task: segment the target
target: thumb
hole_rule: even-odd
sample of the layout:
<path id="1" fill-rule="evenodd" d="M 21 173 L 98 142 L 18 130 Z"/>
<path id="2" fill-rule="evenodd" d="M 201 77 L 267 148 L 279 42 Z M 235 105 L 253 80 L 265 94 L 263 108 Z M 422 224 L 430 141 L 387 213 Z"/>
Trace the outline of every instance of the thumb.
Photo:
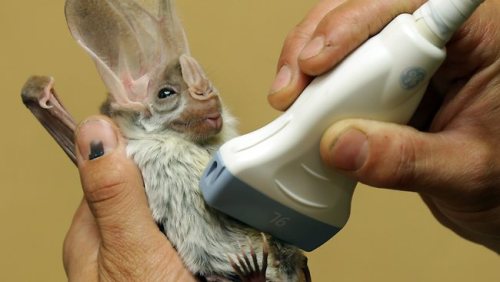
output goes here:
<path id="1" fill-rule="evenodd" d="M 408 126 L 365 120 L 352 119 L 339 122 L 330 127 L 324 135 L 321 142 L 321 155 L 326 164 L 347 174 L 361 182 L 371 186 L 407 190 L 426 193 L 436 196 L 450 197 L 450 190 L 459 190 L 450 188 L 462 186 L 473 178 L 467 175 L 471 164 L 463 160 L 474 161 L 472 155 L 478 152 L 477 148 L 464 141 L 464 137 L 455 132 L 424 133 Z"/>
<path id="2" fill-rule="evenodd" d="M 134 162 L 126 157 L 126 144 L 117 127 L 107 118 L 98 116 L 89 119 L 80 124 L 76 132 L 77 160 L 85 199 L 95 219 L 104 244 L 116 242 L 117 236 L 121 236 L 119 242 L 129 239 L 133 241 L 140 239 L 144 233 L 150 231 L 152 227 L 157 230 L 148 208 L 141 175 Z"/>

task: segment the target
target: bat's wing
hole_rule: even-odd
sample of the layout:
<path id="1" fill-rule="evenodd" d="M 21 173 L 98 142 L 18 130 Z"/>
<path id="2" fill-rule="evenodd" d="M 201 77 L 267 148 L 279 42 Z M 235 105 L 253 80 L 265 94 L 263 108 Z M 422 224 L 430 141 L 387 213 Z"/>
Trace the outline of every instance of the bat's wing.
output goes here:
<path id="1" fill-rule="evenodd" d="M 40 76 L 34 76 L 29 78 L 23 87 L 21 94 L 22 100 L 26 107 L 30 109 L 33 114 L 56 141 L 72 161 L 76 164 L 76 158 L 74 144 L 74 132 L 76 127 L 76 123 L 59 99 L 54 89 L 54 79 L 50 77 Z"/>
<path id="2" fill-rule="evenodd" d="M 170 0 L 145 0 L 141 1 L 125 0 L 67 0 L 65 9 L 67 21 L 71 32 L 80 45 L 89 53 L 95 62 L 101 76 L 112 96 L 112 106 L 116 106 L 126 109 L 142 109 L 146 102 L 149 82 L 159 75 L 165 65 L 183 54 L 189 54 L 188 45 L 183 28 L 172 7 Z"/>

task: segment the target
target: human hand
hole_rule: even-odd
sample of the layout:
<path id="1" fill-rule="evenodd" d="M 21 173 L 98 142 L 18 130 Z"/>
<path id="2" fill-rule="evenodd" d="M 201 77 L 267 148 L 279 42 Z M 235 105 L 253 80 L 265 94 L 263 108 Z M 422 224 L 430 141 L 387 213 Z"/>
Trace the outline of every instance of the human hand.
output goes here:
<path id="1" fill-rule="evenodd" d="M 500 134 L 500 41 L 499 0 L 488 0 L 481 5 L 447 45 L 448 57 L 434 77 L 422 102 L 411 122 L 419 131 L 412 127 L 358 119 L 344 120 L 333 125 L 323 136 L 320 150 L 325 163 L 364 183 L 372 186 L 413 191 L 418 192 L 438 220 L 444 225 L 463 237 L 484 245 L 500 254 L 500 149 L 498 145 Z M 313 77 L 328 70 L 369 37 L 382 29 L 397 14 L 413 11 L 424 2 L 420 0 L 408 1 L 387 0 L 381 1 L 357 0 L 352 1 L 322 0 L 290 34 L 285 42 L 278 64 L 278 73 L 268 98 L 272 106 L 281 110 L 288 108 Z"/>
<path id="2" fill-rule="evenodd" d="M 128 159 L 125 152 L 126 145 L 117 128 L 109 119 L 102 117 L 92 117 L 80 125 L 76 132 L 77 159 L 84 194 L 84 198 L 76 212 L 64 243 L 63 259 L 69 281 L 194 281 L 164 234 L 160 232 L 153 219 L 149 210 L 140 172 L 132 160 Z M 102 147 L 97 143 L 90 145 L 94 141 L 102 142 Z"/>

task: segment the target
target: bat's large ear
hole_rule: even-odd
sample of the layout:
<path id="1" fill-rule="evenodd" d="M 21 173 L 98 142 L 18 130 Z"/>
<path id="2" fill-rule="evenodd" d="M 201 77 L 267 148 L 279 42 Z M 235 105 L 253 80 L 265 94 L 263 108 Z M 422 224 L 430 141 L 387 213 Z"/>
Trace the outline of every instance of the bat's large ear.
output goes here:
<path id="1" fill-rule="evenodd" d="M 140 110 L 145 107 L 149 82 L 161 72 L 166 64 L 183 53 L 189 52 L 184 32 L 172 8 L 169 0 L 145 0 L 141 1 L 125 0 L 67 0 L 65 8 L 67 22 L 72 34 L 78 42 L 91 56 L 95 62 L 102 78 L 111 94 L 112 105 L 125 109 Z"/>
<path id="2" fill-rule="evenodd" d="M 167 47 L 167 49 L 172 50 L 172 54 L 176 54 L 176 59 L 182 54 L 190 54 L 189 45 L 183 26 L 175 11 L 174 4 L 174 0 L 143 0 L 139 2 L 145 7 L 150 7 L 146 8 L 159 19 L 162 31 L 162 36 L 164 43 Z M 151 3 L 148 6 L 147 3 Z"/>
<path id="3" fill-rule="evenodd" d="M 184 54 L 180 56 L 179 60 L 183 79 L 188 86 L 190 91 L 197 96 L 209 94 L 211 86 L 210 80 L 207 77 L 200 64 L 192 57 Z"/>

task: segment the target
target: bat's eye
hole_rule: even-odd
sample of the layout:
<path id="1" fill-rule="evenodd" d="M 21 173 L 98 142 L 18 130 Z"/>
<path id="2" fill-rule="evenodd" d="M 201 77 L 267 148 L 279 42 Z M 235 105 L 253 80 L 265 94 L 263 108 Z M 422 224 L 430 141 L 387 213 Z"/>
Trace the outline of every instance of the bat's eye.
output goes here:
<path id="1" fill-rule="evenodd" d="M 164 87 L 166 88 L 162 88 L 158 93 L 158 98 L 160 99 L 164 99 L 174 95 L 178 93 L 172 88 L 170 87 Z"/>

